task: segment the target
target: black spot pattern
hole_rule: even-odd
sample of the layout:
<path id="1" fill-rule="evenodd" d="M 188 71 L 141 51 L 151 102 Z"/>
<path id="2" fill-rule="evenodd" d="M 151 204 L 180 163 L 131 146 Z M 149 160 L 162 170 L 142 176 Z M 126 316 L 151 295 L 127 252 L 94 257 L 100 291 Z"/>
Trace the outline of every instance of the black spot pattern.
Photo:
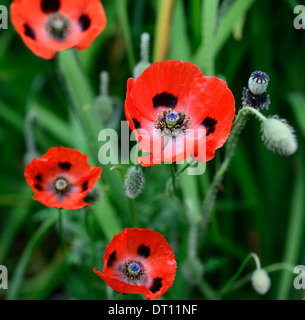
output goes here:
<path id="1" fill-rule="evenodd" d="M 139 246 L 137 251 L 138 255 L 142 256 L 143 257 L 148 258 L 150 255 L 150 248 L 146 246 L 143 244 L 140 246 Z"/>
<path id="2" fill-rule="evenodd" d="M 58 165 L 59 165 L 61 169 L 66 170 L 68 171 L 68 169 L 69 171 L 72 165 L 70 162 L 59 162 Z"/>
<path id="3" fill-rule="evenodd" d="M 25 24 L 24 25 L 24 34 L 34 40 L 36 40 L 36 37 L 35 32 L 29 25 Z"/>
<path id="4" fill-rule="evenodd" d="M 82 186 L 82 190 L 83 192 L 87 190 L 88 188 L 88 181 L 84 181 L 86 182 L 83 182 Z"/>
<path id="5" fill-rule="evenodd" d="M 80 26 L 82 31 L 86 31 L 90 26 L 91 25 L 91 21 L 87 15 L 82 15 L 79 19 L 78 23 L 79 23 Z"/>
<path id="6" fill-rule="evenodd" d="M 113 251 L 110 255 L 108 260 L 107 263 L 107 267 L 111 267 L 111 266 L 116 258 L 116 251 Z"/>
<path id="7" fill-rule="evenodd" d="M 218 121 L 212 118 L 208 117 L 204 119 L 202 123 L 202 126 L 205 127 L 206 131 L 206 136 L 207 136 L 214 133 L 215 132 L 215 128 L 218 122 L 216 122 Z"/>
<path id="8" fill-rule="evenodd" d="M 41 3 L 41 8 L 44 13 L 47 14 L 53 13 L 58 11 L 60 7 L 60 1 L 58 0 L 42 0 Z"/>
<path id="9" fill-rule="evenodd" d="M 38 182 L 41 182 L 42 179 L 41 174 L 37 174 L 35 178 Z"/>
<path id="10" fill-rule="evenodd" d="M 178 98 L 171 94 L 166 92 L 162 92 L 164 93 L 158 94 L 153 98 L 153 104 L 155 109 L 159 107 L 165 107 L 173 109 L 175 108 L 178 102 Z"/>
<path id="11" fill-rule="evenodd" d="M 136 129 L 140 129 L 141 128 L 141 124 L 135 119 L 133 118 L 132 120 L 134 124 Z"/>
<path id="12" fill-rule="evenodd" d="M 42 191 L 42 188 L 40 184 L 35 184 L 35 188 L 40 191 Z"/>
<path id="13" fill-rule="evenodd" d="M 157 292 L 161 289 L 162 285 L 162 278 L 155 278 L 153 281 L 153 283 L 151 287 L 149 289 L 152 293 L 156 293 Z"/>

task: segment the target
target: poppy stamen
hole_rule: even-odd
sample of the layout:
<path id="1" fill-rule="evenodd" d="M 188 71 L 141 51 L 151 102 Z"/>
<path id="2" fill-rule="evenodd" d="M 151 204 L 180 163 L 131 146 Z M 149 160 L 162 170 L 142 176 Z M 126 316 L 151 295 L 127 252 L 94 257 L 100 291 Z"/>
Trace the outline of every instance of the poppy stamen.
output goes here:
<path id="1" fill-rule="evenodd" d="M 46 30 L 50 37 L 54 40 L 61 42 L 65 41 L 67 37 L 71 32 L 71 24 L 70 20 L 60 13 L 53 13 L 55 14 L 50 14 L 48 20 L 47 18 L 46 26 Z"/>
<path id="2" fill-rule="evenodd" d="M 145 268 L 143 264 L 139 261 L 131 259 L 130 259 L 123 265 L 122 270 L 122 271 L 125 276 L 127 280 L 142 280 L 145 273 Z"/>
<path id="3" fill-rule="evenodd" d="M 158 118 L 155 122 L 155 129 L 162 135 L 177 135 L 177 133 L 179 133 L 186 134 L 191 124 L 191 118 L 182 111 L 175 112 L 170 108 L 169 110 L 165 110 L 160 114 L 158 114 Z"/>
<path id="4" fill-rule="evenodd" d="M 70 182 L 64 177 L 60 177 L 56 178 L 53 184 L 54 187 L 56 192 L 62 195 L 66 194 L 70 189 Z"/>

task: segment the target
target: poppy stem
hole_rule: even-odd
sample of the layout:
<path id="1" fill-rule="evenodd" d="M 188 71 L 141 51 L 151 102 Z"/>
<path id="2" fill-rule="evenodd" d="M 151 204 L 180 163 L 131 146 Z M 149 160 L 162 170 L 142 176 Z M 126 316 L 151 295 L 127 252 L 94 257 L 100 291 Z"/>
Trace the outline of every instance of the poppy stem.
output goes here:
<path id="1" fill-rule="evenodd" d="M 138 227 L 140 226 L 139 222 L 137 209 L 135 204 L 135 200 L 129 198 L 129 202 L 131 215 L 131 227 Z"/>
<path id="2" fill-rule="evenodd" d="M 258 111 L 251 107 L 243 107 L 239 112 L 236 118 L 235 124 L 228 139 L 226 146 L 226 151 L 225 158 L 215 175 L 213 180 L 209 187 L 209 188 L 203 203 L 203 226 L 206 230 L 210 220 L 210 216 L 214 205 L 219 184 L 228 168 L 232 158 L 233 158 L 238 138 L 246 123 L 250 113 L 254 114 L 262 119 L 263 115 L 261 115 Z"/>
<path id="3" fill-rule="evenodd" d="M 221 289 L 216 292 L 217 296 L 221 296 L 225 294 L 232 286 L 234 283 L 242 273 L 246 266 L 249 260 L 252 258 L 254 259 L 256 265 L 256 269 L 260 269 L 261 267 L 260 261 L 258 256 L 254 253 L 250 253 L 244 260 L 237 271 L 224 285 Z"/>
<path id="4" fill-rule="evenodd" d="M 65 261 L 66 253 L 64 242 L 63 228 L 62 215 L 62 209 L 58 209 L 58 224 L 59 234 L 61 249 L 63 257 L 63 258 Z"/>
<path id="5" fill-rule="evenodd" d="M 173 191 L 175 195 L 177 194 L 176 181 L 176 175 L 175 171 L 174 164 L 170 164 L 170 169 L 172 177 L 172 179 Z"/>

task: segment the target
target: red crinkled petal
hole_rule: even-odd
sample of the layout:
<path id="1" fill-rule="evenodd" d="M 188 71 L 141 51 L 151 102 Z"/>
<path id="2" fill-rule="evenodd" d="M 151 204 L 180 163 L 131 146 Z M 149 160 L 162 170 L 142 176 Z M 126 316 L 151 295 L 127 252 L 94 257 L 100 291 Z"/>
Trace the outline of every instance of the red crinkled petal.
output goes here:
<path id="1" fill-rule="evenodd" d="M 199 162 L 209 161 L 214 157 L 216 149 L 221 148 L 227 139 L 230 132 L 235 112 L 235 104 L 234 97 L 224 81 L 215 77 L 207 77 L 202 74 L 198 67 L 188 62 L 174 61 L 156 62 L 144 71 L 140 77 L 135 80 L 129 79 L 127 85 L 127 93 L 125 103 L 125 115 L 131 129 L 138 140 L 141 151 L 153 153 L 139 158 L 140 163 L 144 166 L 148 166 L 164 162 L 181 162 L 191 156 Z M 193 137 L 187 135 L 173 140 L 156 136 L 154 128 L 154 122 L 157 118 L 157 114 L 161 112 L 163 108 L 155 109 L 153 105 L 153 98 L 162 92 L 166 92 L 173 95 L 178 99 L 175 111 L 184 111 L 191 119 L 192 124 L 189 129 L 195 131 Z M 210 128 L 205 126 L 211 121 L 217 124 Z M 201 133 L 202 129 L 206 130 L 206 137 Z M 165 139 L 170 142 L 165 145 Z"/>
<path id="2" fill-rule="evenodd" d="M 107 246 L 103 261 L 104 261 L 103 273 L 99 272 L 95 269 L 94 270 L 104 281 L 116 291 L 122 293 L 141 293 L 148 299 L 155 299 L 164 294 L 172 284 L 174 280 L 176 272 L 176 263 L 174 254 L 172 249 L 168 244 L 165 238 L 160 233 L 147 229 L 132 228 L 134 229 L 125 228 L 122 232 L 115 236 Z M 121 265 L 129 259 L 141 260 L 147 271 L 147 283 L 143 285 L 130 284 L 125 282 L 123 274 L 116 267 Z M 162 285 L 156 292 L 152 292 L 150 289 L 155 279 L 162 278 Z M 140 247 L 144 247 L 149 248 L 149 256 L 143 256 L 138 251 Z"/>
<path id="3" fill-rule="evenodd" d="M 42 0 L 14 0 L 11 5 L 11 20 L 14 27 L 30 50 L 36 55 L 47 60 L 53 58 L 56 52 L 75 47 L 79 49 L 86 49 L 105 28 L 106 24 L 106 16 L 103 6 L 99 0 L 59 0 L 59 8 L 56 12 L 61 13 L 67 17 L 71 23 L 71 32 L 64 41 L 57 41 L 50 38 L 45 29 L 45 25 L 49 14 L 42 11 Z M 87 20 L 84 31 L 81 27 L 79 22 L 82 16 Z"/>
<path id="4" fill-rule="evenodd" d="M 87 161 L 87 156 L 81 153 L 77 150 L 61 147 L 56 147 L 54 148 L 50 148 L 47 153 L 38 159 L 34 159 L 26 166 L 24 174 L 27 182 L 35 193 L 33 198 L 48 207 L 53 207 L 69 209 L 78 209 L 89 205 L 91 205 L 82 200 L 94 186 L 101 175 L 102 169 L 99 167 L 93 167 L 92 169 Z M 71 184 L 71 189 L 69 193 L 61 197 L 52 189 L 52 182 L 58 177 L 65 177 Z"/>

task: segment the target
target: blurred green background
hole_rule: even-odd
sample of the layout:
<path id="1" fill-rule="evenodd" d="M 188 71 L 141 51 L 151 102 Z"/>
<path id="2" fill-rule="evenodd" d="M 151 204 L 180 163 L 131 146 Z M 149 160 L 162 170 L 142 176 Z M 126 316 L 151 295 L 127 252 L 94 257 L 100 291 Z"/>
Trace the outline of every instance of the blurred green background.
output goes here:
<path id="1" fill-rule="evenodd" d="M 107 71 L 110 77 L 109 90 L 117 120 L 124 120 L 123 105 L 126 93 L 126 83 L 139 59 L 140 36 L 144 31 L 151 35 L 151 61 L 158 59 L 163 39 L 168 45 L 168 52 L 165 58 L 189 61 L 199 65 L 204 74 L 220 76 L 226 80 L 235 97 L 237 111 L 241 105 L 241 94 L 252 71 L 261 70 L 271 76 L 268 90 L 271 100 L 269 110 L 262 111 L 265 116 L 276 114 L 285 119 L 295 128 L 299 149 L 292 157 L 282 157 L 267 150 L 261 139 L 259 120 L 251 117 L 239 140 L 235 155 L 222 183 L 207 234 L 199 234 L 198 255 L 204 266 L 204 275 L 197 284 L 191 284 L 180 267 L 187 257 L 188 226 L 185 215 L 178 202 L 165 196 L 165 185 L 170 176 L 167 166 L 162 165 L 143 169 L 147 182 L 143 194 L 134 204 L 142 227 L 147 227 L 162 233 L 174 249 L 178 264 L 178 270 L 174 284 L 163 297 L 169 299 L 215 299 L 215 292 L 231 278 L 250 251 L 260 256 L 262 267 L 282 262 L 290 266 L 305 265 L 305 209 L 305 158 L 304 149 L 305 127 L 305 29 L 296 30 L 292 24 L 296 16 L 293 11 L 300 1 L 225 0 L 221 1 L 197 0 L 174 0 L 169 26 L 169 39 L 166 38 L 166 24 L 161 21 L 168 0 L 104 0 L 104 5 L 108 21 L 106 30 L 98 37 L 89 49 L 77 53 L 80 64 L 96 96 L 99 92 L 101 70 Z M 93 266 L 102 271 L 102 260 L 105 248 L 112 236 L 107 235 L 96 215 L 91 212 L 78 211 L 65 213 L 64 225 L 68 251 L 68 263 L 63 262 L 57 230 L 54 223 L 47 227 L 33 241 L 33 235 L 45 221 L 56 214 L 56 210 L 46 208 L 32 200 L 33 193 L 26 183 L 23 174 L 25 163 L 33 157 L 44 153 L 52 146 L 62 145 L 83 150 L 84 142 L 79 131 L 79 122 L 69 107 L 71 102 L 60 74 L 58 59 L 47 61 L 33 55 L 9 23 L 9 30 L 0 30 L 0 144 L 1 150 L 0 183 L 0 265 L 7 265 L 9 276 L 9 290 L 0 290 L 0 299 L 5 299 L 12 289 L 10 298 L 21 299 L 139 299 L 134 296 L 120 296 L 107 290 L 106 285 L 92 272 Z M 266 296 L 261 297 L 254 291 L 249 282 L 220 297 L 226 299 L 302 299 L 305 291 L 293 289 L 293 272 L 279 270 L 270 274 L 272 285 Z M 203 201 L 208 186 L 223 155 L 223 150 L 218 150 L 216 158 L 207 164 L 207 172 L 196 180 L 196 191 L 199 201 Z M 106 187 L 102 190 L 109 198 L 109 204 L 116 213 L 120 228 L 131 226 L 128 213 L 115 202 L 116 195 Z M 249 263 L 242 276 L 254 270 L 254 264 Z M 118 172 L 112 171 L 109 175 L 115 176 L 117 182 L 123 182 Z M 22 266 L 21 256 L 29 255 L 28 264 Z M 34 244 L 33 251 L 25 251 L 30 242 Z M 2 0 L 1 4 L 9 7 L 10 1 Z M 89 160 L 93 164 L 97 162 L 97 155 Z"/>

